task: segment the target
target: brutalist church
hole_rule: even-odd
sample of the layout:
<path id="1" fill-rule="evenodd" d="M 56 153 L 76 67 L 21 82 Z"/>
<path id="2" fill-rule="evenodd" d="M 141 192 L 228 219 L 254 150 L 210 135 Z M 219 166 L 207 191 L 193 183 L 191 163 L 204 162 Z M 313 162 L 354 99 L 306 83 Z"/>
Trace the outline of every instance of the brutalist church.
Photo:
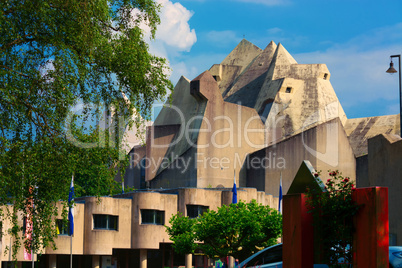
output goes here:
<path id="1" fill-rule="evenodd" d="M 321 180 L 329 179 L 326 170 L 338 170 L 356 181 L 357 187 L 378 186 L 389 186 L 389 217 L 390 245 L 402 244 L 402 197 L 402 143 L 400 135 L 399 115 L 392 115 L 363 118 L 348 118 L 344 111 L 330 82 L 331 74 L 325 64 L 298 64 L 281 44 L 269 43 L 266 48 L 262 49 L 243 39 L 220 64 L 216 64 L 192 80 L 182 77 L 176 85 L 171 100 L 166 103 L 154 122 L 144 122 L 144 142 L 136 134 L 139 130 L 135 129 L 127 130 L 125 137 L 130 164 L 124 175 L 123 185 L 137 190 L 112 197 L 87 197 L 76 200 L 75 215 L 75 231 L 73 239 L 73 267 L 177 267 L 185 264 L 185 258 L 192 258 L 193 267 L 210 267 L 211 261 L 202 255 L 182 256 L 175 254 L 164 226 L 168 224 L 171 216 L 179 211 L 190 217 L 196 217 L 206 209 L 216 209 L 222 205 L 231 203 L 232 189 L 235 179 L 238 190 L 238 199 L 248 202 L 254 199 L 263 204 L 278 208 L 278 191 L 281 177 L 285 195 L 303 161 L 307 160 L 315 170 L 322 171 Z M 70 237 L 61 232 L 56 241 L 57 250 L 43 249 L 39 258 L 40 267 L 69 267 Z M 3 253 L 11 240 L 5 232 L 0 241 L 0 248 Z M 0 255 L 0 259 L 3 264 L 10 260 L 10 253 Z M 16 254 L 21 268 L 24 259 L 22 250 Z M 3 229 L 10 223 L 4 222 Z"/>

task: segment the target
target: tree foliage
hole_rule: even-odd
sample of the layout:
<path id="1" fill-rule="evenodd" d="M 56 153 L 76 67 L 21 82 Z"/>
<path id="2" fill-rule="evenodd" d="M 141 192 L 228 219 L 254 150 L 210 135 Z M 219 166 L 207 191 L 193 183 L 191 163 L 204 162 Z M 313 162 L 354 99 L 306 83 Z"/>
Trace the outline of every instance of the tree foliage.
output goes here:
<path id="1" fill-rule="evenodd" d="M 225 205 L 221 207 L 216 211 L 210 210 L 194 220 L 180 214 L 174 215 L 170 220 L 171 226 L 166 226 L 170 238 L 174 243 L 174 247 L 175 251 L 181 254 L 186 254 L 193 253 L 198 248 L 210 258 L 230 256 L 242 260 L 256 252 L 268 246 L 276 244 L 278 238 L 282 232 L 282 217 L 276 210 L 259 204 L 254 200 L 250 203 L 240 202 L 236 204 Z"/>
<path id="2" fill-rule="evenodd" d="M 132 119 L 140 114 L 145 118 L 149 118 L 152 104 L 156 99 L 161 99 L 172 86 L 166 75 L 167 67 L 165 60 L 150 54 L 140 24 L 150 25 L 152 38 L 159 20 L 159 6 L 152 0 L 35 0 L 26 1 L 4 0 L 0 8 L 0 204 L 0 222 L 6 218 L 13 221 L 14 226 L 11 231 L 16 238 L 21 235 L 21 228 L 15 219 L 17 213 L 27 214 L 26 205 L 28 198 L 34 198 L 33 218 L 35 234 L 34 249 L 51 245 L 56 234 L 52 218 L 56 213 L 55 201 L 67 200 L 69 183 L 74 172 L 77 195 L 103 195 L 113 193 L 116 189 L 114 177 L 118 169 L 127 164 L 127 160 L 119 151 L 120 136 L 110 135 L 111 131 L 101 129 L 96 123 L 89 127 L 91 121 L 99 122 L 105 109 L 113 107 L 113 115 L 121 121 L 113 126 L 119 127 L 141 123 Z M 76 140 L 101 145 L 85 148 L 69 141 L 67 132 Z M 70 110 L 75 106 L 82 107 L 82 111 L 66 123 Z M 13 204 L 13 209 L 6 209 L 6 204 Z M 105 141 L 101 144 L 100 137 Z"/>
<path id="3" fill-rule="evenodd" d="M 348 263 L 352 263 L 353 247 L 353 234 L 354 230 L 353 221 L 353 216 L 358 212 L 359 206 L 352 200 L 352 193 L 355 186 L 349 177 L 343 177 L 338 170 L 329 172 L 330 179 L 326 181 L 326 191 L 323 192 L 308 188 L 306 194 L 308 198 L 307 200 L 308 211 L 313 214 L 315 231 L 317 239 L 320 245 L 320 250 L 315 251 L 320 258 L 319 262 L 331 265 L 331 267 L 343 267 L 346 265 L 338 264 L 339 260 Z M 313 174 L 318 177 L 319 173 Z"/>

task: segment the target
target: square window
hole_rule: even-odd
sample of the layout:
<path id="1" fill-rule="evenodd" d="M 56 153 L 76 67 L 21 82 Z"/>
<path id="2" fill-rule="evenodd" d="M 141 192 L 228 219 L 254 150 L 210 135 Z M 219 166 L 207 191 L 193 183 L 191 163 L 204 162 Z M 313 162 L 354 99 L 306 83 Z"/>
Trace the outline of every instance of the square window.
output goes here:
<path id="1" fill-rule="evenodd" d="M 58 219 L 56 220 L 57 234 L 59 235 L 63 235 L 68 236 L 69 234 L 69 221 L 66 222 L 62 219 Z"/>
<path id="2" fill-rule="evenodd" d="M 118 231 L 118 216 L 111 215 L 95 214 L 93 216 L 93 229 L 114 230 Z"/>
<path id="3" fill-rule="evenodd" d="M 163 211 L 156 210 L 142 209 L 141 212 L 141 224 L 147 224 L 164 225 L 165 217 L 165 212 Z"/>
<path id="4" fill-rule="evenodd" d="M 292 91 L 292 87 L 287 87 L 285 91 L 287 93 L 291 93 Z"/>
<path id="5" fill-rule="evenodd" d="M 207 212 L 209 208 L 208 206 L 194 205 L 186 205 L 187 211 L 187 216 L 190 218 L 196 218 L 200 216 L 205 212 Z"/>

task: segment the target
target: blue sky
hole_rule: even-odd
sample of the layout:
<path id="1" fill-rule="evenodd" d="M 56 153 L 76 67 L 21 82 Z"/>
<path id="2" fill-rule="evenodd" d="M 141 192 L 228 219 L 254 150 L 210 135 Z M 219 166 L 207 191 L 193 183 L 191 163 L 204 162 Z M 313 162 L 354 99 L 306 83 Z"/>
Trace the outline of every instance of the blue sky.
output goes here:
<path id="1" fill-rule="evenodd" d="M 276 43 L 282 43 L 298 63 L 306 64 L 313 63 L 326 63 L 331 73 L 331 82 L 348 117 L 352 118 L 393 114 L 399 113 L 399 98 L 398 75 L 390 75 L 384 72 L 389 66 L 390 54 L 402 54 L 402 0 L 391 0 L 382 2 L 369 0 L 330 0 L 324 1 L 306 0 L 158 0 L 164 7 L 161 13 L 162 22 L 157 33 L 156 40 L 150 44 L 151 51 L 158 55 L 167 57 L 172 70 L 171 80 L 175 84 L 182 74 L 190 80 L 216 63 L 220 63 L 244 37 L 262 49 L 272 40 Z"/>

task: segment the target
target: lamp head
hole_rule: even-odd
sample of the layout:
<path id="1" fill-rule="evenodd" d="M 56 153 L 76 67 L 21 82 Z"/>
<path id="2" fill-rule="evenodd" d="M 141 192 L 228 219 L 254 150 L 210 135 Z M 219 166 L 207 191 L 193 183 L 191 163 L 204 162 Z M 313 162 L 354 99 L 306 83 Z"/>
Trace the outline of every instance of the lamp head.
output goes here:
<path id="1" fill-rule="evenodd" d="M 397 73 L 396 69 L 393 67 L 393 63 L 392 60 L 391 60 L 389 69 L 385 72 L 390 73 L 392 73 L 390 74 Z"/>

